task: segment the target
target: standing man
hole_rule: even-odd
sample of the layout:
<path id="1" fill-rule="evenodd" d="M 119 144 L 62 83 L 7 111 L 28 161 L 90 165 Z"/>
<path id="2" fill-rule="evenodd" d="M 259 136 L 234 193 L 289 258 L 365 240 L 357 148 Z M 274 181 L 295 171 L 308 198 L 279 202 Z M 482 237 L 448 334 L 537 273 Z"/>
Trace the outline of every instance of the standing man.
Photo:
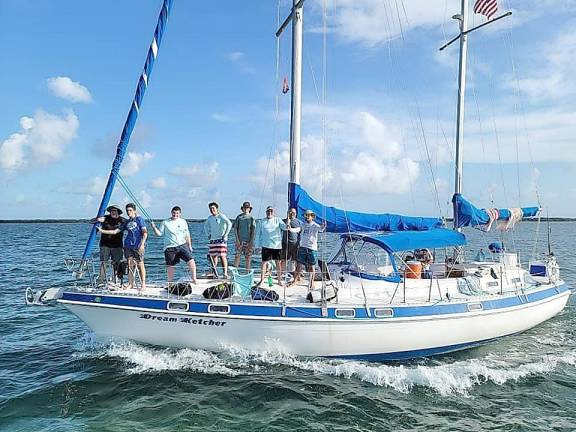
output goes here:
<path id="1" fill-rule="evenodd" d="M 282 240 L 282 245 L 281 258 L 283 262 L 283 267 L 289 272 L 288 263 L 289 260 L 296 262 L 300 237 L 299 233 L 301 229 L 301 222 L 296 218 L 297 212 L 295 208 L 290 208 L 287 214 L 287 218 L 283 220 L 286 225 L 293 229 L 285 231 Z"/>
<path id="2" fill-rule="evenodd" d="M 134 270 L 137 265 L 142 283 L 141 290 L 145 290 L 146 286 L 146 272 L 143 259 L 145 250 L 145 245 L 148 235 L 146 226 L 143 218 L 137 215 L 136 210 L 136 204 L 130 203 L 125 207 L 128 218 L 119 228 L 112 230 L 105 230 L 98 226 L 98 230 L 103 234 L 113 235 L 125 231 L 127 232 L 124 242 L 124 256 L 128 261 L 129 273 L 128 271 L 129 281 L 129 288 L 134 288 Z"/>
<path id="3" fill-rule="evenodd" d="M 158 229 L 152 221 L 152 227 L 156 236 L 162 236 L 164 241 L 164 252 L 168 283 L 169 285 L 172 281 L 174 276 L 174 266 L 179 263 L 181 258 L 186 263 L 191 274 L 193 283 L 197 283 L 195 262 L 192 255 L 192 250 L 191 237 L 187 221 L 181 217 L 181 208 L 178 206 L 174 206 L 171 211 L 171 218 L 162 221 Z"/>
<path id="4" fill-rule="evenodd" d="M 266 270 L 268 261 L 274 260 L 276 264 L 277 270 L 278 284 L 282 287 L 282 263 L 281 259 L 282 239 L 282 231 L 290 229 L 280 218 L 274 215 L 274 207 L 268 206 L 266 210 L 266 218 L 259 220 L 256 231 L 256 243 L 257 247 L 261 247 L 262 258 L 261 273 L 261 277 L 258 286 L 262 284 Z"/>
<path id="5" fill-rule="evenodd" d="M 250 270 L 251 266 L 251 258 L 254 246 L 255 226 L 255 218 L 251 215 L 252 207 L 249 201 L 243 203 L 241 209 L 242 213 L 237 216 L 233 224 L 233 227 L 235 235 L 235 246 L 236 252 L 234 264 L 235 267 L 239 267 L 240 263 L 241 255 L 244 255 L 246 263 L 246 270 Z"/>
<path id="6" fill-rule="evenodd" d="M 298 281 L 302 272 L 302 267 L 305 266 L 310 273 L 310 279 L 309 288 L 313 289 L 314 285 L 315 271 L 315 267 L 317 263 L 317 241 L 319 232 L 324 232 L 326 228 L 326 224 L 319 225 L 314 221 L 315 215 L 312 210 L 308 210 L 304 213 L 305 221 L 302 225 L 300 237 L 300 245 L 298 251 L 298 255 L 297 259 L 298 263 L 294 277 L 294 282 Z"/>
<path id="7" fill-rule="evenodd" d="M 112 235 L 102 234 L 99 245 L 100 249 L 99 253 L 100 259 L 99 281 L 104 284 L 107 280 L 106 267 L 109 261 L 112 260 L 113 275 L 118 264 L 122 261 L 123 255 L 123 234 L 121 232 Z M 122 211 L 117 205 L 109 205 L 106 210 L 109 214 L 102 217 L 92 219 L 90 223 L 101 222 L 103 230 L 114 230 L 118 228 L 124 223 L 125 219 L 121 217 Z"/>
<path id="8" fill-rule="evenodd" d="M 219 257 L 222 261 L 225 279 L 228 277 L 227 246 L 228 235 L 232 227 L 231 221 L 223 214 L 219 213 L 219 205 L 215 202 L 211 202 L 208 206 L 211 214 L 207 219 L 204 226 L 204 230 L 208 237 L 209 243 L 209 256 L 215 270 L 217 267 L 218 259 Z"/>

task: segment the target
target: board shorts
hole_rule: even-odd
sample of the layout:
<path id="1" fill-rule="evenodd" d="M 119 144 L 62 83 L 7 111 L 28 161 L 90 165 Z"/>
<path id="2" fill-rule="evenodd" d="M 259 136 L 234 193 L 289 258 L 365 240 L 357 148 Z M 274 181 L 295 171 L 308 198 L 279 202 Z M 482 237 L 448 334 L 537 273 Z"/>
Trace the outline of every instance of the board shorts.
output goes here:
<path id="1" fill-rule="evenodd" d="M 219 257 L 217 256 L 225 257 L 227 254 L 227 245 L 226 240 L 222 239 L 219 239 L 215 240 L 210 240 L 209 243 L 209 255 L 213 257 Z"/>
<path id="2" fill-rule="evenodd" d="M 193 256 L 191 251 L 186 244 L 183 244 L 178 246 L 173 247 L 169 247 L 164 250 L 165 262 L 166 266 L 173 266 L 177 264 L 182 260 L 187 263 L 191 260 L 193 260 Z"/>
<path id="3" fill-rule="evenodd" d="M 298 243 L 291 243 L 293 244 L 287 243 L 289 244 L 283 244 L 281 254 L 281 259 L 284 260 L 297 260 L 298 251 L 299 247 L 298 248 Z"/>
<path id="4" fill-rule="evenodd" d="M 236 253 L 242 255 L 252 255 L 253 253 L 253 246 L 252 248 L 249 242 L 241 242 L 239 247 L 236 249 Z"/>
<path id="5" fill-rule="evenodd" d="M 138 249 L 136 249 L 124 247 L 124 256 L 126 259 L 133 258 L 135 262 L 140 262 L 142 261 L 144 257 L 144 253 L 141 254 Z"/>
<path id="6" fill-rule="evenodd" d="M 262 250 L 262 262 L 264 262 L 274 260 L 280 260 L 281 258 L 281 249 L 274 249 L 263 247 Z"/>
<path id="7" fill-rule="evenodd" d="M 308 248 L 300 247 L 298 250 L 298 256 L 297 261 L 302 264 L 305 265 L 309 266 L 313 266 L 317 264 L 317 251 Z"/>
<path id="8" fill-rule="evenodd" d="M 101 262 L 107 262 L 111 259 L 113 263 L 121 262 L 123 258 L 123 248 L 112 248 L 105 246 L 100 246 L 100 254 L 99 252 Z"/>

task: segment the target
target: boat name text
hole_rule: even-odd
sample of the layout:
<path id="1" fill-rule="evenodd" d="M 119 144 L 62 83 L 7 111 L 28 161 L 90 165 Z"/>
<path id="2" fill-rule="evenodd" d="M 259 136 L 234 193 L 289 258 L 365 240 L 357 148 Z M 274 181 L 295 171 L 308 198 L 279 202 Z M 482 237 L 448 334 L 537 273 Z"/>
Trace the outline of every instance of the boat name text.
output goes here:
<path id="1" fill-rule="evenodd" d="M 178 322 L 196 325 L 214 326 L 218 326 L 222 327 L 227 323 L 223 321 L 219 321 L 211 319 L 196 318 L 180 317 L 181 318 L 163 316 L 148 314 L 149 313 L 144 313 L 139 316 L 140 319 L 163 322 Z"/>

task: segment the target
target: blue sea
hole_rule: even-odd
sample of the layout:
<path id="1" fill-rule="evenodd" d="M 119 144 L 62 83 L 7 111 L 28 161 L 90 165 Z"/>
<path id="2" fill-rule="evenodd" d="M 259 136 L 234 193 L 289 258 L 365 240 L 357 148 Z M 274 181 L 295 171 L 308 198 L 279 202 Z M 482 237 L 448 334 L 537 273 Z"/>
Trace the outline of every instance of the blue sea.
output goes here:
<path id="1" fill-rule="evenodd" d="M 86 224 L 13 224 L 0 224 L 0 431 L 9 431 L 343 431 L 576 431 L 576 307 L 572 298 L 562 314 L 531 330 L 483 347 L 436 358 L 389 364 L 293 357 L 274 351 L 256 354 L 237 348 L 219 354 L 189 349 L 168 349 L 97 339 L 84 324 L 61 308 L 26 307 L 23 301 L 25 288 L 61 287 L 71 283 L 73 277 L 63 266 L 63 258 L 81 254 L 89 228 Z M 551 243 L 562 269 L 562 277 L 576 287 L 576 261 L 572 254 L 576 240 L 576 222 L 552 222 Z M 539 252 L 547 249 L 547 225 L 524 222 L 505 243 L 520 252 L 523 263 L 531 258 L 536 239 Z M 149 242 L 146 261 L 152 277 L 163 272 L 161 242 L 154 238 Z M 206 251 L 199 224 L 191 224 L 197 262 L 204 267 Z M 472 252 L 499 238 L 496 232 L 485 238 L 473 230 L 470 236 Z"/>

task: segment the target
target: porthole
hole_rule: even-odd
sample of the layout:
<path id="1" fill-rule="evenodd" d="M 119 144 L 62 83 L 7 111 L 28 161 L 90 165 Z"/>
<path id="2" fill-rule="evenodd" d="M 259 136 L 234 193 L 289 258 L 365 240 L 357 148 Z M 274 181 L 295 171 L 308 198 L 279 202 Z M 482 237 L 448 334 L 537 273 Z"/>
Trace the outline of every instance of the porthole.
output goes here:
<path id="1" fill-rule="evenodd" d="M 209 313 L 213 313 L 228 314 L 230 311 L 230 307 L 229 305 L 215 304 L 210 304 L 208 307 L 208 311 Z"/>
<path id="2" fill-rule="evenodd" d="M 374 311 L 374 316 L 377 318 L 388 318 L 393 317 L 393 309 L 389 308 L 375 308 Z"/>
<path id="3" fill-rule="evenodd" d="M 171 310 L 182 311 L 188 311 L 189 305 L 187 302 L 168 302 L 167 307 L 167 309 Z"/>
<path id="4" fill-rule="evenodd" d="M 355 316 L 355 310 L 353 309 L 336 309 L 335 314 L 336 317 L 339 318 L 354 318 Z"/>
<path id="5" fill-rule="evenodd" d="M 468 311 L 470 311 L 470 312 L 483 310 L 483 305 L 480 303 L 470 303 L 466 306 L 468 307 Z"/>

